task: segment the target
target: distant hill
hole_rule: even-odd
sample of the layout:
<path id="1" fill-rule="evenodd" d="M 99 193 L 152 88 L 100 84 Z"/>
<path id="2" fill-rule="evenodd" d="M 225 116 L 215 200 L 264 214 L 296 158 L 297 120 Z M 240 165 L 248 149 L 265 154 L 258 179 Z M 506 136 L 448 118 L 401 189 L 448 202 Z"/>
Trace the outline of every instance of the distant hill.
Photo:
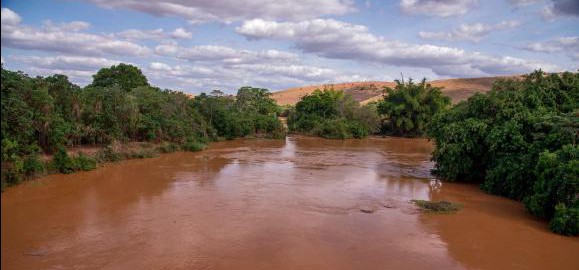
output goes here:
<path id="1" fill-rule="evenodd" d="M 353 98 L 363 104 L 380 99 L 382 95 L 384 86 L 392 87 L 396 84 L 392 82 L 368 81 L 370 82 L 356 82 L 308 86 L 292 88 L 280 91 L 273 92 L 273 98 L 281 105 L 294 104 L 298 102 L 301 97 L 314 91 L 317 89 L 332 88 L 336 90 L 342 90 L 353 96 Z M 453 103 L 466 99 L 477 92 L 485 92 L 489 91 L 496 80 L 503 78 L 517 78 L 520 76 L 501 76 L 499 77 L 465 78 L 428 81 L 434 86 L 439 87 L 444 87 L 442 91 L 451 98 Z"/>

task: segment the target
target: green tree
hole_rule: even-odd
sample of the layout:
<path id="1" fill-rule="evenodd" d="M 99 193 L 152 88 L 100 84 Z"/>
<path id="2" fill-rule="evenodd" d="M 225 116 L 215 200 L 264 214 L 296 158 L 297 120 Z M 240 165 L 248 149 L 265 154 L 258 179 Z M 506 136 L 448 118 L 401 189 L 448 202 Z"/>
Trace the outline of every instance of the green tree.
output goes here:
<path id="1" fill-rule="evenodd" d="M 425 134 L 427 125 L 437 113 L 439 113 L 446 109 L 450 104 L 450 98 L 442 94 L 441 88 L 433 87 L 424 80 L 417 84 L 410 79 L 408 83 L 401 82 L 397 80 L 397 84 L 394 89 L 387 87 L 385 88 L 386 94 L 383 100 L 378 103 L 378 112 L 387 118 L 387 124 L 388 131 L 397 135 L 410 136 L 421 136 Z"/>
<path id="2" fill-rule="evenodd" d="M 103 68 L 98 71 L 93 77 L 93 81 L 89 86 L 96 87 L 112 87 L 114 86 L 119 87 L 125 91 L 130 92 L 134 87 L 144 86 L 148 86 L 149 84 L 146 77 L 142 73 L 142 72 L 138 67 L 128 64 L 120 63 L 120 64 L 111 66 L 110 68 Z"/>
<path id="3" fill-rule="evenodd" d="M 495 83 L 492 90 L 485 94 L 476 94 L 453 108 L 441 114 L 436 115 L 429 126 L 428 134 L 436 143 L 432 158 L 436 163 L 434 172 L 442 177 L 452 181 L 464 181 L 480 183 L 482 189 L 490 193 L 523 201 L 527 209 L 534 215 L 551 220 L 550 228 L 557 233 L 576 235 L 579 191 L 577 178 L 579 163 L 579 152 L 576 145 L 579 135 L 579 73 L 545 74 L 539 70 L 525 76 L 520 80 L 502 80 Z"/>

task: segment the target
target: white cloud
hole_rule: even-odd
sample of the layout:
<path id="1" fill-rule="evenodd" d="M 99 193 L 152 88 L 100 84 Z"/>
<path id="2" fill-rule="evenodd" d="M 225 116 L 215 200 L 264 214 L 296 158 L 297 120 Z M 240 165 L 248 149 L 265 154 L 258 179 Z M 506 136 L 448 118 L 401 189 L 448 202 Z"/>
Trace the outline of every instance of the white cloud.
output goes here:
<path id="1" fill-rule="evenodd" d="M 166 36 L 163 29 L 145 30 L 132 29 L 128 29 L 121 32 L 115 34 L 115 37 L 116 36 L 123 39 L 132 40 L 138 40 L 142 39 L 146 40 L 150 39 L 151 40 L 157 40 L 165 38 Z"/>
<path id="2" fill-rule="evenodd" d="M 132 42 L 127 41 L 117 40 L 110 36 L 85 33 L 79 31 L 85 29 L 89 26 L 88 23 L 80 22 L 76 22 L 60 24 L 55 24 L 51 22 L 46 22 L 43 28 L 37 28 L 20 24 L 20 18 L 16 13 L 6 8 L 2 8 L 1 43 L 3 47 L 7 47 L 26 50 L 37 50 L 82 55 L 102 55 L 106 54 L 140 56 L 148 54 L 150 51 L 148 48 Z M 6 13 L 7 18 L 3 18 Z"/>
<path id="3" fill-rule="evenodd" d="M 521 48 L 530 51 L 546 53 L 564 53 L 568 55 L 571 59 L 575 60 L 579 60 L 579 37 L 575 36 L 569 37 L 562 37 L 548 41 L 544 42 L 538 42 L 527 44 Z"/>
<path id="4" fill-rule="evenodd" d="M 101 68 L 119 64 L 119 61 L 98 57 L 72 56 L 52 56 L 48 57 L 30 56 L 10 56 L 11 59 L 17 62 L 29 64 L 31 67 L 50 69 L 66 70 L 89 71 L 95 71 Z"/>
<path id="5" fill-rule="evenodd" d="M 421 14 L 430 16 L 447 17 L 461 15 L 465 14 L 478 5 L 478 0 L 400 0 L 400 6 L 403 12 L 410 14 Z"/>
<path id="6" fill-rule="evenodd" d="M 173 31 L 167 34 L 163 29 L 159 28 L 159 29 L 150 30 L 128 29 L 114 34 L 113 36 L 128 40 L 162 40 L 170 38 L 175 39 L 192 39 L 192 33 L 187 31 L 183 28 L 177 28 Z"/>
<path id="7" fill-rule="evenodd" d="M 495 24 L 473 23 L 475 24 L 463 24 L 449 32 L 426 32 L 420 31 L 419 36 L 424 39 L 447 40 L 451 41 L 464 40 L 478 42 L 487 37 L 491 32 L 499 30 L 511 29 L 520 26 L 521 24 L 519 21 L 512 20 L 508 21 L 505 21 Z"/>
<path id="8" fill-rule="evenodd" d="M 445 71 L 458 66 L 468 66 L 470 70 L 463 75 L 467 76 L 477 71 L 481 74 L 491 75 L 519 73 L 528 72 L 537 67 L 541 67 L 545 70 L 558 70 L 558 66 L 547 63 L 510 57 L 487 55 L 475 52 L 468 52 L 461 49 L 441 46 L 409 44 L 391 40 L 371 34 L 365 26 L 352 24 L 329 19 L 318 19 L 296 23 L 290 22 L 281 23 L 257 19 L 244 22 L 244 23 L 235 30 L 249 39 L 262 39 L 285 40 L 293 41 L 296 47 L 307 53 L 312 53 L 322 57 L 334 59 L 344 59 L 398 66 L 429 68 L 439 75 L 444 76 L 451 75 Z"/>
<path id="9" fill-rule="evenodd" d="M 91 25 L 87 22 L 81 21 L 75 21 L 67 23 L 55 23 L 49 20 L 43 22 L 42 28 L 50 32 L 66 31 L 70 31 L 75 32 L 88 29 Z"/>
<path id="10" fill-rule="evenodd" d="M 282 0 L 247 0 L 242 3 L 236 0 L 189 1 L 187 0 L 87 0 L 101 7 L 115 9 L 126 9 L 135 10 L 159 16 L 174 16 L 181 17 L 193 23 L 215 21 L 228 23 L 246 19 L 260 18 L 276 20 L 300 20 L 314 18 L 325 15 L 339 15 L 354 11 L 354 2 L 351 0 L 296 0 L 292 1 Z"/>
<path id="11" fill-rule="evenodd" d="M 225 90 L 234 90 L 244 85 L 249 85 L 265 87 L 276 89 L 281 89 L 297 85 L 355 81 L 367 79 L 366 77 L 355 74 L 347 74 L 343 72 L 327 68 L 301 64 L 263 63 L 223 65 L 217 65 L 207 62 L 200 62 L 193 65 L 181 65 L 171 66 L 164 63 L 154 62 L 149 64 L 148 68 L 145 73 L 155 81 L 160 82 L 167 82 L 173 84 L 180 88 L 201 90 L 206 91 L 217 88 Z"/>
<path id="12" fill-rule="evenodd" d="M 7 8 L 1 8 L 1 24 L 2 26 L 7 25 L 16 25 L 20 23 L 21 22 L 21 18 L 18 14 L 11 10 Z"/>
<path id="13" fill-rule="evenodd" d="M 508 0 L 508 2 L 512 5 L 516 7 L 520 7 L 530 5 L 541 1 L 543 0 Z"/>
<path id="14" fill-rule="evenodd" d="M 171 37 L 177 39 L 191 39 L 192 37 L 192 33 L 185 30 L 186 29 L 181 28 L 177 28 L 172 32 L 170 34 Z"/>
<path id="15" fill-rule="evenodd" d="M 294 62 L 298 60 L 298 55 L 292 53 L 275 50 L 252 51 L 248 50 L 240 50 L 228 47 L 211 45 L 187 47 L 188 48 L 181 47 L 173 43 L 168 44 L 163 44 L 156 47 L 154 51 L 160 55 L 174 55 L 176 58 L 186 60 L 192 62 L 220 62 L 226 64 L 243 64 L 254 63 L 277 62 Z"/>

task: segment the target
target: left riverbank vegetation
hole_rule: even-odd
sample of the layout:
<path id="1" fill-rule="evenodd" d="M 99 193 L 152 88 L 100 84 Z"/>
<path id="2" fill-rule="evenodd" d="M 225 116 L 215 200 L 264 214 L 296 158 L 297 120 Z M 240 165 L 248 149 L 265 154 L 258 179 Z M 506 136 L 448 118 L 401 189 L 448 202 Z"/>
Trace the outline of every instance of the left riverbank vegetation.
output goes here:
<path id="1" fill-rule="evenodd" d="M 207 142 L 243 137 L 285 138 L 285 129 L 277 116 L 282 111 L 271 97 L 267 89 L 243 87 L 234 95 L 227 95 L 217 90 L 193 98 L 181 92 L 151 86 L 147 79 L 137 67 L 126 64 L 119 64 L 99 70 L 93 77 L 93 82 L 85 87 L 80 87 L 70 82 L 66 76 L 31 77 L 23 73 L 1 69 L 1 189 L 37 176 L 53 172 L 70 173 L 75 171 L 95 169 L 97 163 L 116 161 L 129 158 L 144 158 L 179 150 L 198 151 L 204 149 Z M 82 153 L 71 154 L 69 150 L 84 147 L 96 147 L 101 149 L 90 155 Z"/>

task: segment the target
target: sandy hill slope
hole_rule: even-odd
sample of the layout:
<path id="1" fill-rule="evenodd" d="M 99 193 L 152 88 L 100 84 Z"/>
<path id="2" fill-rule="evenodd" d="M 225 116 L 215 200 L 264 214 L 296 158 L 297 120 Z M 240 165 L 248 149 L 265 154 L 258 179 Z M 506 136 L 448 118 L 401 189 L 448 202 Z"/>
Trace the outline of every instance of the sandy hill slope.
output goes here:
<path id="1" fill-rule="evenodd" d="M 342 90 L 352 95 L 354 99 L 364 104 L 373 101 L 379 100 L 382 95 L 384 86 L 393 87 L 396 83 L 390 82 L 368 81 L 370 82 L 357 82 L 306 86 L 287 89 L 273 93 L 273 98 L 281 105 L 294 104 L 298 102 L 301 97 L 318 89 L 332 88 L 336 90 Z M 442 92 L 451 97 L 453 104 L 466 99 L 477 92 L 485 92 L 489 91 L 496 80 L 503 78 L 516 78 L 519 76 L 507 76 L 503 77 L 464 78 L 457 79 L 435 80 L 429 82 L 434 86 L 443 88 Z"/>

